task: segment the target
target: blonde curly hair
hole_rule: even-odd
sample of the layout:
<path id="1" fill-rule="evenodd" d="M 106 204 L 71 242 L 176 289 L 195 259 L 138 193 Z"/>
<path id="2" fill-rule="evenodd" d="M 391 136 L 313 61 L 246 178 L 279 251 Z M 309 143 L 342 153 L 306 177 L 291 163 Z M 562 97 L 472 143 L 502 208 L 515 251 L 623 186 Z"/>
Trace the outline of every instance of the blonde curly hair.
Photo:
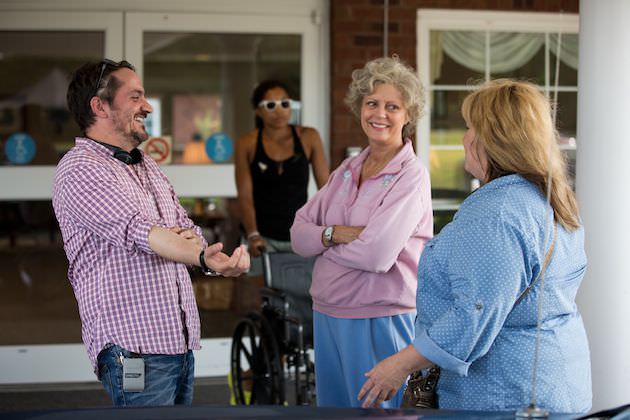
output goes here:
<path id="1" fill-rule="evenodd" d="M 409 137 L 414 134 L 417 121 L 424 115 L 425 97 L 425 91 L 415 71 L 396 56 L 375 59 L 367 62 L 363 68 L 354 70 L 352 74 L 352 80 L 350 84 L 344 101 L 356 117 L 360 117 L 363 98 L 373 92 L 376 85 L 381 84 L 389 84 L 395 87 L 401 94 L 410 122 L 403 127 L 403 137 Z"/>

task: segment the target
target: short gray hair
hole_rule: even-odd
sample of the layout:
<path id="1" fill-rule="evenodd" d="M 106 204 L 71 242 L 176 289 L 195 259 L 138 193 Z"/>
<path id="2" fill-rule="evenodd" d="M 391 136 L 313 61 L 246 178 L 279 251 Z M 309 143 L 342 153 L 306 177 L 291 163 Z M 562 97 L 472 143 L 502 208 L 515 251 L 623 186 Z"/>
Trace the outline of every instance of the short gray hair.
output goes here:
<path id="1" fill-rule="evenodd" d="M 352 72 L 352 81 L 349 86 L 345 99 L 346 103 L 355 116 L 360 117 L 363 98 L 373 92 L 376 85 L 381 84 L 389 84 L 397 88 L 401 94 L 410 122 L 403 127 L 403 137 L 408 137 L 414 135 L 416 123 L 424 114 L 425 98 L 425 91 L 415 71 L 403 62 L 395 55 L 391 58 L 380 58 L 368 61 L 362 69 L 357 69 Z"/>

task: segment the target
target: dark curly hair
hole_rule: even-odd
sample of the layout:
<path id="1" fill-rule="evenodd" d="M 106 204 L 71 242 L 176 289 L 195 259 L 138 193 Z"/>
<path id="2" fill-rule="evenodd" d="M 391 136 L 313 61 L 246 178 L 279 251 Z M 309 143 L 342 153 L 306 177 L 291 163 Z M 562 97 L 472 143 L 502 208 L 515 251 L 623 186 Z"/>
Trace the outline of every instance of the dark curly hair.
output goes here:
<path id="1" fill-rule="evenodd" d="M 98 62 L 89 62 L 84 64 L 74 72 L 67 93 L 67 103 L 69 108 L 83 135 L 85 135 L 86 131 L 95 121 L 95 116 L 91 109 L 90 102 L 93 96 L 97 96 L 111 104 L 111 102 L 122 83 L 115 77 L 110 74 L 122 68 L 127 68 L 135 72 L 135 68 L 128 62 L 124 61 L 117 62 L 105 59 Z"/>
<path id="2" fill-rule="evenodd" d="M 266 93 L 270 90 L 274 88 L 280 88 L 284 90 L 291 98 L 291 92 L 286 84 L 278 80 L 267 80 L 260 82 L 254 90 L 251 99 L 251 103 L 255 111 L 259 104 L 263 99 Z M 262 119 L 256 115 L 255 118 L 255 122 L 256 128 L 262 128 L 264 124 Z"/>

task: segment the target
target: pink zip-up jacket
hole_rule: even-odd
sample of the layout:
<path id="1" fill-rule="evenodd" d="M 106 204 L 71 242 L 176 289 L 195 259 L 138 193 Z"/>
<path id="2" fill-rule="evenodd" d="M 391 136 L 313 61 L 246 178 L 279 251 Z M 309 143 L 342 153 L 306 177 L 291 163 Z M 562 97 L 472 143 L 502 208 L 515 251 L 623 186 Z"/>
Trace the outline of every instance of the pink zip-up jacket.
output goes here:
<path id="1" fill-rule="evenodd" d="M 331 175 L 326 185 L 297 212 L 291 231 L 291 242 L 294 251 L 303 256 L 318 255 L 314 268 L 310 292 L 313 299 L 313 309 L 326 315 L 339 318 L 371 318 L 395 315 L 415 311 L 418 260 L 425 244 L 432 236 L 433 228 L 429 173 L 415 154 L 409 140 L 404 146 L 379 174 L 364 181 L 359 189 L 358 184 L 362 165 L 369 153 L 369 147 L 357 156 L 346 159 Z M 334 225 L 365 226 L 358 238 L 349 244 L 340 244 L 326 248 L 322 243 L 322 234 L 325 227 Z"/>

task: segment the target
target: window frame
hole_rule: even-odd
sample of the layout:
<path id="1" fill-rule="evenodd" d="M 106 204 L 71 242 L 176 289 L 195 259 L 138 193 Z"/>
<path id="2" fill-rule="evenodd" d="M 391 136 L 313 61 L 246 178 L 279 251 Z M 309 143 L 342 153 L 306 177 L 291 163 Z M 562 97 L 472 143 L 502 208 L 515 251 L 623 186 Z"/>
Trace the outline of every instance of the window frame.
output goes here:
<path id="1" fill-rule="evenodd" d="M 448 31 L 520 32 L 533 33 L 552 33 L 575 34 L 579 33 L 579 14 L 520 12 L 459 10 L 434 9 L 418 9 L 416 22 L 417 38 L 417 69 L 428 99 L 434 90 L 470 90 L 466 85 L 435 85 L 430 82 L 430 33 L 435 30 Z M 434 146 L 430 145 L 431 129 L 430 113 L 428 109 L 424 116 L 417 124 L 416 148 L 423 163 L 430 169 L 430 153 L 432 149 L 439 150 L 463 150 L 463 146 Z M 452 203 L 443 203 L 434 199 L 434 210 L 451 210 L 459 206 Z M 577 92 L 577 87 L 559 87 L 558 92 Z M 540 85 L 547 93 L 551 91 L 548 77 L 545 86 Z M 489 70 L 486 66 L 485 77 L 489 79 Z"/>

